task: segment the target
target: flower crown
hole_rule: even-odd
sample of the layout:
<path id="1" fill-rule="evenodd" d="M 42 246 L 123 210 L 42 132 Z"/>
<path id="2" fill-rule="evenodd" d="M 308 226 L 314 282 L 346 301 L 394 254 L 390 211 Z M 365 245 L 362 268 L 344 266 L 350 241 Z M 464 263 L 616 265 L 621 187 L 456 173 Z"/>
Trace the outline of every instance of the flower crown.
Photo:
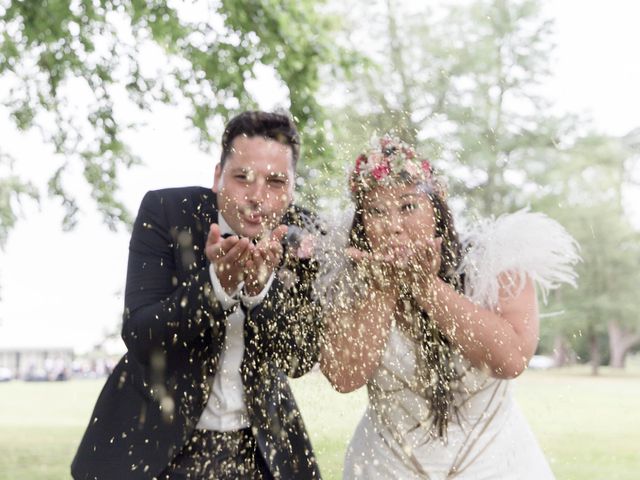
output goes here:
<path id="1" fill-rule="evenodd" d="M 425 183 L 440 195 L 445 196 L 445 190 L 435 176 L 430 162 L 426 158 L 421 158 L 411 146 L 397 138 L 387 134 L 380 138 L 372 140 L 370 148 L 356 158 L 355 166 L 350 176 L 350 188 L 353 193 L 369 191 L 380 185 L 386 186 L 401 182 L 416 182 Z"/>

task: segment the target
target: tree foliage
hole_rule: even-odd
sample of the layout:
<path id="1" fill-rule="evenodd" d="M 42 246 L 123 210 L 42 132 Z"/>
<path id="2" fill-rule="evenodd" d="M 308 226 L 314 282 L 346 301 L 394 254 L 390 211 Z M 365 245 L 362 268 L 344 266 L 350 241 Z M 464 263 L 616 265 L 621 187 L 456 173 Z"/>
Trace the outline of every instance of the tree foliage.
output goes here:
<path id="1" fill-rule="evenodd" d="M 247 82 L 255 78 L 259 67 L 270 66 L 289 91 L 290 110 L 301 128 L 308 158 L 317 161 L 327 154 L 322 109 L 316 99 L 319 71 L 325 65 L 340 65 L 344 57 L 330 40 L 334 20 L 318 10 L 319 2 L 286 0 L 255 0 L 240 2 L 236 0 L 177 2 L 165 0 L 0 0 L 0 84 L 3 88 L 0 100 L 19 130 L 37 128 L 65 161 L 49 181 L 49 193 L 61 198 L 67 210 L 65 226 L 72 227 L 78 207 L 75 197 L 65 188 L 64 179 L 70 167 L 79 167 L 106 222 L 111 227 L 129 219 L 126 209 L 117 198 L 119 172 L 139 161 L 125 139 L 135 110 L 148 111 L 156 104 L 186 102 L 189 107 L 189 118 L 205 149 L 219 136 L 222 120 L 242 109 L 253 108 L 257 105 L 247 89 Z M 11 182 L 3 181 L 3 198 L 19 195 L 27 183 L 14 178 Z M 14 203 L 4 201 L 2 229 L 5 235 L 15 218 Z"/>
<path id="2" fill-rule="evenodd" d="M 24 181 L 10 171 L 13 163 L 12 159 L 6 155 L 0 154 L 0 172 L 3 172 L 0 176 L 0 246 L 6 242 L 8 235 L 10 229 L 14 227 L 18 219 L 16 209 L 21 199 L 25 198 L 36 199 L 39 194 L 33 184 Z"/>
<path id="3" fill-rule="evenodd" d="M 532 175 L 547 168 L 558 143 L 571 129 L 571 118 L 550 116 L 548 103 L 540 93 L 540 86 L 549 74 L 549 58 L 553 51 L 552 24 L 543 14 L 539 0 L 477 0 L 467 4 L 436 7 L 385 0 L 364 24 L 379 35 L 375 45 L 363 44 L 374 67 L 364 65 L 354 77 L 354 82 L 363 84 L 366 88 L 351 87 L 353 99 L 343 113 L 352 126 L 344 129 L 350 137 L 362 139 L 364 131 L 394 131 L 408 141 L 419 144 L 423 152 L 434 156 L 443 173 L 452 178 L 452 193 L 467 199 L 467 207 L 482 215 L 497 214 L 526 205 L 530 192 L 538 188 Z"/>
<path id="4" fill-rule="evenodd" d="M 623 190 L 633 167 L 628 160 L 634 155 L 621 139 L 593 134 L 579 139 L 556 157 L 555 167 L 541 175 L 540 182 L 546 181 L 548 188 L 546 194 L 537 201 L 536 207 L 547 211 L 564 225 L 581 245 L 583 262 L 578 268 L 580 288 L 576 290 L 566 289 L 552 297 L 551 309 L 565 311 L 564 315 L 555 321 L 551 320 L 544 328 L 564 334 L 583 358 L 597 353 L 589 351 L 591 347 L 601 349 L 603 359 L 609 358 L 611 352 L 608 344 L 600 341 L 615 324 L 631 334 L 640 332 L 640 304 L 636 286 L 640 280 L 640 273 L 637 266 L 640 261 L 640 233 L 631 223 L 623 201 Z"/>

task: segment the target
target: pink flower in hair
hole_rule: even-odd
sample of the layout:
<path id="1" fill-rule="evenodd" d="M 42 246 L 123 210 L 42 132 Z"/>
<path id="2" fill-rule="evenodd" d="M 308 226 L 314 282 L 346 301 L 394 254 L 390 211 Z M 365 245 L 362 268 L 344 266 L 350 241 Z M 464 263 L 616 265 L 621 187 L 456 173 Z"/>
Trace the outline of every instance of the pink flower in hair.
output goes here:
<path id="1" fill-rule="evenodd" d="M 368 157 L 367 162 L 372 168 L 385 162 L 385 160 L 383 154 L 379 152 L 371 152 Z"/>
<path id="2" fill-rule="evenodd" d="M 371 138 L 370 147 L 356 158 L 355 165 L 350 178 L 350 185 L 352 192 L 356 193 L 360 190 L 367 192 L 379 184 L 385 185 L 392 184 L 396 180 L 401 182 L 414 181 L 420 182 L 424 181 L 433 183 L 437 188 L 438 184 L 429 161 L 421 158 L 414 148 L 397 138 L 386 135 L 381 138 Z"/>
<path id="3" fill-rule="evenodd" d="M 390 172 L 391 171 L 388 162 L 384 162 L 386 163 L 381 163 L 377 165 L 376 166 L 373 170 L 372 173 L 373 177 L 378 181 L 379 181 L 386 177 Z"/>
<path id="4" fill-rule="evenodd" d="M 388 136 L 386 135 L 381 138 L 380 139 L 380 143 L 379 141 L 382 150 L 384 150 L 388 145 L 392 143 L 392 139 Z"/>
<path id="5" fill-rule="evenodd" d="M 417 177 L 421 175 L 420 167 L 414 162 L 410 162 L 410 161 L 405 163 L 404 168 L 404 169 L 407 173 L 413 177 Z"/>

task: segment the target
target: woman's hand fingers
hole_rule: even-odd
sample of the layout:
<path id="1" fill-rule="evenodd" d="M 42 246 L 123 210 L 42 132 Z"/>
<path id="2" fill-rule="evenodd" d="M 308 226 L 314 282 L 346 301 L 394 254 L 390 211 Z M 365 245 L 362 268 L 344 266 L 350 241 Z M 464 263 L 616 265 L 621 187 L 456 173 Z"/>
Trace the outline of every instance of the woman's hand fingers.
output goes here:
<path id="1" fill-rule="evenodd" d="M 441 261 L 441 257 L 442 237 L 437 237 L 433 239 L 427 239 L 415 244 L 415 247 L 412 261 L 410 261 L 411 268 L 416 275 L 429 276 L 437 275 L 440 269 Z"/>
<path id="2" fill-rule="evenodd" d="M 287 233 L 288 229 L 288 225 L 280 225 L 274 229 L 271 233 L 270 237 L 270 241 L 280 243 Z"/>

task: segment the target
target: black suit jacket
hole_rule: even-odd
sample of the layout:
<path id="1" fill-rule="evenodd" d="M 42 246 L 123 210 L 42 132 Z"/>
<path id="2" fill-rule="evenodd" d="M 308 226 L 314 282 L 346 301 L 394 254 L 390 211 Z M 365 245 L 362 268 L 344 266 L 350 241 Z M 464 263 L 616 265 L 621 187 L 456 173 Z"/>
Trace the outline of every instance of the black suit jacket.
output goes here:
<path id="1" fill-rule="evenodd" d="M 210 224 L 218 221 L 214 192 L 201 186 L 148 192 L 142 202 L 133 230 L 130 245 L 122 335 L 128 350 L 109 377 L 100 395 L 71 467 L 75 479 L 150 479 L 164 470 L 192 432 L 207 402 L 224 341 L 226 316 L 232 312 L 224 310 L 213 294 L 204 247 Z M 259 448 L 275 479 L 312 479 L 320 477 L 313 451 L 287 380 L 287 375 L 295 377 L 306 373 L 318 359 L 319 314 L 317 305 L 311 300 L 311 284 L 315 273 L 313 263 L 286 256 L 264 301 L 248 313 L 245 322 L 245 351 L 241 368 L 250 422 Z M 292 206 L 282 222 L 300 225 L 305 212 Z"/>

